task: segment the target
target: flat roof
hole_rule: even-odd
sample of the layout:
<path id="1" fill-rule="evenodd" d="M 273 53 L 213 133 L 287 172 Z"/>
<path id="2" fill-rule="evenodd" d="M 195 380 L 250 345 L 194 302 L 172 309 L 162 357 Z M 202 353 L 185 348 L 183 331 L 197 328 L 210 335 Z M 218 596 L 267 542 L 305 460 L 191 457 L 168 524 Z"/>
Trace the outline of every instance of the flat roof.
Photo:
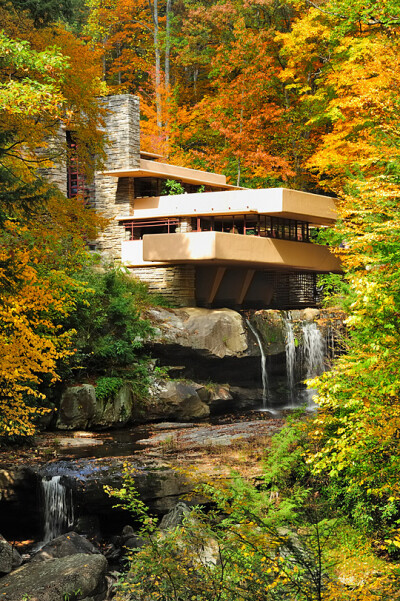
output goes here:
<path id="1" fill-rule="evenodd" d="M 140 159 L 140 163 L 138 168 L 131 168 L 129 167 L 116 170 L 106 171 L 102 172 L 103 175 L 115 177 L 130 177 L 134 178 L 153 177 L 157 177 L 169 179 L 174 179 L 185 183 L 202 185 L 206 185 L 211 187 L 222 188 L 227 190 L 232 189 L 243 189 L 243 188 L 226 184 L 226 176 L 218 174 L 164 163 L 160 163 L 144 159 Z"/>
<path id="2" fill-rule="evenodd" d="M 270 188 L 268 189 L 249 189 L 187 194 L 168 196 L 136 198 L 130 217 L 125 215 L 115 217 L 120 221 L 175 217 L 191 217 L 211 215 L 239 215 L 246 214 L 275 215 L 279 217 L 304 221 L 317 225 L 330 225 L 336 220 L 336 210 L 334 198 L 283 188 Z"/>

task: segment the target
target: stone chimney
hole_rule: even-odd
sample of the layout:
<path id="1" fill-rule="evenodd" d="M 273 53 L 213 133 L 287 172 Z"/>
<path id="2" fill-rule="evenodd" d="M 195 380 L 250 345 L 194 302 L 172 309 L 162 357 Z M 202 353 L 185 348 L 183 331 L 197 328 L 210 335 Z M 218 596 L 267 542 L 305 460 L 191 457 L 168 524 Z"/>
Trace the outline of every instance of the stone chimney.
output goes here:
<path id="1" fill-rule="evenodd" d="M 105 131 L 108 141 L 106 148 L 106 158 L 105 169 L 110 171 L 125 168 L 138 168 L 140 163 L 140 111 L 138 98 L 128 94 L 108 96 L 103 101 L 108 113 L 105 119 Z M 112 259 L 121 258 L 121 244 L 124 234 L 123 228 L 119 226 L 116 216 L 127 217 L 132 213 L 134 199 L 133 179 L 129 178 L 117 178 L 103 175 L 97 171 L 95 176 L 91 195 L 93 204 L 98 212 L 110 220 L 108 225 L 97 241 L 97 247 L 100 252 Z"/>

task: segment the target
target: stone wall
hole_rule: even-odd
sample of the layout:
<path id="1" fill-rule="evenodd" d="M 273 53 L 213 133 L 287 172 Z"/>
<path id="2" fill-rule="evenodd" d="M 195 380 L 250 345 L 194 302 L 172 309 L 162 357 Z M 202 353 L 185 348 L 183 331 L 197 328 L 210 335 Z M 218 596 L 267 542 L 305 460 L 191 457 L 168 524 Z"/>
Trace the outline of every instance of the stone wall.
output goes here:
<path id="1" fill-rule="evenodd" d="M 108 112 L 105 122 L 105 133 L 108 139 L 108 144 L 106 150 L 107 158 L 105 170 L 114 170 L 124 168 L 138 168 L 140 159 L 140 118 L 139 99 L 129 94 L 109 96 L 103 100 Z M 131 215 L 134 201 L 134 181 L 130 178 L 117 178 L 103 175 L 98 172 L 95 177 L 92 189 L 92 193 L 96 210 L 108 219 L 109 223 L 98 239 L 97 244 L 98 249 L 106 256 L 113 259 L 119 259 L 121 255 L 121 241 L 124 236 L 124 229 L 120 226 L 116 217 L 126 217 Z"/>
<path id="2" fill-rule="evenodd" d="M 55 185 L 67 197 L 67 172 L 66 149 L 66 133 L 64 128 L 60 127 L 57 134 L 48 140 L 48 147 L 47 149 L 38 149 L 36 155 L 46 157 L 49 155 L 48 150 L 51 149 L 51 155 L 50 159 L 53 164 L 52 166 L 38 169 L 38 173 Z"/>
<path id="3" fill-rule="evenodd" d="M 191 265 L 175 265 L 173 266 L 166 266 L 131 268 L 129 271 L 133 276 L 149 285 L 150 292 L 156 293 L 160 294 L 170 301 L 173 305 L 182 307 L 195 306 L 195 267 Z"/>

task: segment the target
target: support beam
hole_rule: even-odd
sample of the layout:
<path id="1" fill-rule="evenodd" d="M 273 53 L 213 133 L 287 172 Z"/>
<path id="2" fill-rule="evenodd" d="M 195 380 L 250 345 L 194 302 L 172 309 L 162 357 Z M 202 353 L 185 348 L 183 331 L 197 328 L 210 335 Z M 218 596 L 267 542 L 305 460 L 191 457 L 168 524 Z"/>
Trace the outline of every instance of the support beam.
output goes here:
<path id="1" fill-rule="evenodd" d="M 254 276 L 256 270 L 252 269 L 248 269 L 245 274 L 240 291 L 236 299 L 236 304 L 241 305 L 242 305 L 245 297 L 247 293 Z"/>
<path id="2" fill-rule="evenodd" d="M 218 291 L 220 285 L 226 270 L 226 268 L 224 267 L 218 267 L 215 272 L 210 292 L 207 301 L 208 304 L 211 304 L 214 300 Z"/>

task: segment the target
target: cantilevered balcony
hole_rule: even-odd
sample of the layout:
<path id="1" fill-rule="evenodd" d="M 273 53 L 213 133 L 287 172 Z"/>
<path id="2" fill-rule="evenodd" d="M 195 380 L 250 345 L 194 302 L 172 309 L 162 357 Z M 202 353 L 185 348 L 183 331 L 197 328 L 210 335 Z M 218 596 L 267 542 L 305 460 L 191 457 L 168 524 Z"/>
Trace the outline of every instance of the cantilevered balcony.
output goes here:
<path id="1" fill-rule="evenodd" d="M 341 272 L 339 260 L 330 252 L 328 247 L 314 244 L 260 237 L 239 235 L 234 233 L 212 232 L 199 232 L 143 235 L 143 240 L 127 241 L 122 242 L 122 261 L 125 265 L 132 266 L 193 263 L 198 264 L 211 264 L 225 266 L 241 266 L 252 267 L 256 269 L 273 269 L 280 270 L 284 269 L 319 272 Z"/>

